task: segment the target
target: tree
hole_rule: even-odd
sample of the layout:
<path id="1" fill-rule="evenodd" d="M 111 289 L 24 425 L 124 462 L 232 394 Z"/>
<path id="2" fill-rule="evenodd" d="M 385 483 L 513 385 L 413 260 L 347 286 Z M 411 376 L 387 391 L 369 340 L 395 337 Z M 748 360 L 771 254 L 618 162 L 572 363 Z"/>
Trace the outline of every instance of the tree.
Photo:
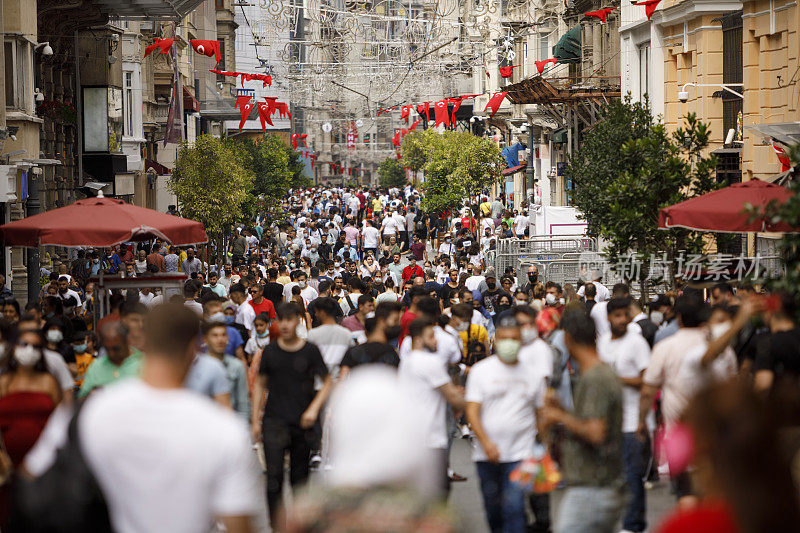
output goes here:
<path id="1" fill-rule="evenodd" d="M 247 199 L 253 185 L 253 174 L 241 164 L 232 150 L 221 140 L 211 135 L 206 134 L 197 137 L 192 145 L 185 143 L 181 146 L 169 184 L 170 189 L 177 197 L 180 203 L 183 216 L 203 223 L 209 238 L 217 244 L 216 250 L 222 250 L 224 237 L 228 234 L 235 223 L 242 221 L 242 205 Z"/>
<path id="2" fill-rule="evenodd" d="M 423 209 L 430 211 L 436 211 L 459 206 L 464 199 L 484 190 L 497 180 L 503 167 L 501 153 L 496 144 L 489 140 L 478 137 L 466 132 L 446 131 L 440 135 L 434 128 L 409 134 L 402 141 L 402 165 L 414 171 L 422 170 L 425 175 Z"/>
<path id="3" fill-rule="evenodd" d="M 303 173 L 304 167 L 298 153 L 284 143 L 279 137 L 272 135 L 266 135 L 253 139 L 231 139 L 226 142 L 241 164 L 254 175 L 252 194 L 243 205 L 244 213 L 250 220 L 260 213 L 266 213 L 271 221 L 282 217 L 281 203 L 288 195 L 289 189 L 308 186 L 310 182 Z"/>
<path id="4" fill-rule="evenodd" d="M 622 101 L 615 101 L 605 108 L 603 117 L 585 137 L 583 145 L 569 160 L 566 174 L 573 178 L 575 185 L 574 205 L 581 211 L 587 223 L 590 235 L 603 237 L 608 243 L 607 253 L 612 263 L 635 251 L 645 268 L 627 272 L 640 282 L 643 297 L 647 296 L 648 263 L 653 256 L 665 252 L 670 263 L 679 251 L 700 252 L 709 234 L 680 229 L 658 230 L 658 214 L 662 208 L 721 187 L 715 178 L 716 158 L 702 155 L 709 143 L 710 131 L 693 113 L 685 117 L 686 125 L 670 135 L 662 124 L 655 123 L 647 102 L 633 102 L 629 97 Z"/>
<path id="5" fill-rule="evenodd" d="M 379 186 L 386 188 L 396 188 L 403 187 L 406 183 L 406 179 L 405 170 L 397 159 L 393 157 L 388 157 L 381 162 L 377 170 L 379 177 Z"/>

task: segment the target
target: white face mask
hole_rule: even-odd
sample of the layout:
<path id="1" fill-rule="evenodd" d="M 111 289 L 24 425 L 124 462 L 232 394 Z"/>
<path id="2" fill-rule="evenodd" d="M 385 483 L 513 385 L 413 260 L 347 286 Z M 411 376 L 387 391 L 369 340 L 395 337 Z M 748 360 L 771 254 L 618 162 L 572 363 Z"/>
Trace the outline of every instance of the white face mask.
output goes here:
<path id="1" fill-rule="evenodd" d="M 521 328 L 521 337 L 522 343 L 526 345 L 532 342 L 538 338 L 538 334 L 535 327 L 529 328 Z"/>
<path id="2" fill-rule="evenodd" d="M 53 343 L 60 343 L 63 339 L 63 334 L 60 330 L 56 329 L 52 329 L 47 331 L 46 336 L 47 341 Z"/>
<path id="3" fill-rule="evenodd" d="M 365 315 L 366 318 L 374 318 L 375 316 L 375 312 L 370 312 Z"/>
<path id="4" fill-rule="evenodd" d="M 523 306 L 528 304 L 528 302 L 524 300 L 515 299 L 514 301 L 515 305 L 519 306 Z"/>
<path id="5" fill-rule="evenodd" d="M 652 311 L 650 315 L 650 319 L 656 326 L 660 326 L 663 323 L 664 317 L 663 313 L 660 311 Z"/>
<path id="6" fill-rule="evenodd" d="M 225 313 L 220 311 L 209 316 L 208 320 L 210 321 L 208 322 L 219 322 L 224 323 L 225 321 Z"/>
<path id="7" fill-rule="evenodd" d="M 307 282 L 305 281 L 300 281 L 302 282 L 298 282 L 298 286 L 302 289 L 306 288 L 307 284 Z"/>
<path id="8" fill-rule="evenodd" d="M 546 304 L 548 305 L 552 305 L 556 303 L 556 296 L 551 293 L 547 293 L 545 297 Z"/>
<path id="9" fill-rule="evenodd" d="M 455 327 L 456 331 L 461 332 L 467 331 L 467 330 L 469 326 L 469 322 L 462 322 L 457 326 Z"/>
<path id="10" fill-rule="evenodd" d="M 41 351 L 37 348 L 30 345 L 24 346 L 17 346 L 14 351 L 14 358 L 21 366 L 28 367 L 32 367 L 36 365 L 41 358 Z"/>

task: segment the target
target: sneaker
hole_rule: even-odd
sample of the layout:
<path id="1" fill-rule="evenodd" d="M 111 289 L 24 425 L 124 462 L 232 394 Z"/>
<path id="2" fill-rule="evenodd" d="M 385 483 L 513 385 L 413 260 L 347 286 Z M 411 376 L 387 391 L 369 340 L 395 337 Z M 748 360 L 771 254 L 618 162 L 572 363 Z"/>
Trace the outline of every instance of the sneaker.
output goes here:
<path id="1" fill-rule="evenodd" d="M 322 459 L 320 455 L 319 454 L 315 454 L 311 457 L 309 465 L 311 469 L 316 470 L 320 467 L 322 463 Z"/>
<path id="2" fill-rule="evenodd" d="M 448 477 L 450 482 L 463 482 L 467 481 L 468 477 L 462 476 L 450 470 L 448 470 Z"/>

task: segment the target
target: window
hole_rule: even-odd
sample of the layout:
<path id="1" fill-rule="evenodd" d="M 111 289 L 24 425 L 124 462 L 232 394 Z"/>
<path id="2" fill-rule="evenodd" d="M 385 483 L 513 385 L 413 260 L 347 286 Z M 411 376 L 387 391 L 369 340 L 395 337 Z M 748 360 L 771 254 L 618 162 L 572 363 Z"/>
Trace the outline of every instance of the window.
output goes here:
<path id="1" fill-rule="evenodd" d="M 542 61 L 551 57 L 549 46 L 549 39 L 548 34 L 542 32 L 539 36 L 539 49 L 538 60 Z"/>
<path id="2" fill-rule="evenodd" d="M 133 112 L 134 105 L 133 104 L 133 79 L 132 81 L 133 73 L 131 72 L 124 72 L 124 100 L 123 104 L 124 114 L 124 135 L 130 137 L 134 135 Z"/>
<path id="3" fill-rule="evenodd" d="M 743 80 L 743 56 L 742 11 L 737 11 L 726 16 L 722 19 L 723 41 L 722 45 L 723 57 L 723 84 L 741 84 Z M 741 140 L 742 134 L 741 130 L 743 106 L 742 99 L 728 91 L 722 91 L 723 117 L 723 128 L 722 137 L 724 138 L 729 129 L 734 129 L 736 133 L 735 139 Z M 735 86 L 731 88 L 741 93 L 741 87 Z"/>
<path id="4" fill-rule="evenodd" d="M 644 100 L 645 96 L 649 94 L 651 89 L 650 83 L 651 79 L 650 75 L 650 43 L 647 43 L 640 46 L 638 50 L 639 60 L 639 96 L 640 100 Z"/>
<path id="5" fill-rule="evenodd" d="M 4 45 L 5 63 L 5 76 L 6 106 L 15 108 L 28 110 L 33 104 L 32 98 L 33 94 L 33 82 L 31 78 L 32 66 L 31 45 L 26 41 L 6 41 Z"/>

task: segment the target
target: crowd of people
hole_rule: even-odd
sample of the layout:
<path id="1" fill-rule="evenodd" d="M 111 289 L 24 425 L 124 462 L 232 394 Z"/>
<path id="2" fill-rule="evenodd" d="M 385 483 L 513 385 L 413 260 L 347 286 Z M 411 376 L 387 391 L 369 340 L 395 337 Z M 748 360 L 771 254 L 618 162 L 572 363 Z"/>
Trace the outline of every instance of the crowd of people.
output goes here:
<path id="1" fill-rule="evenodd" d="M 496 272 L 490 255 L 500 238 L 527 238 L 535 233 L 535 207 L 515 211 L 485 196 L 469 200 L 459 209 L 435 213 L 421 209 L 422 194 L 409 187 L 385 190 L 319 188 L 296 191 L 284 202 L 280 221 L 261 217 L 232 231 L 227 249 L 199 257 L 195 247 L 175 247 L 158 239 L 100 250 L 78 250 L 73 261 L 55 266 L 38 299 L 21 307 L 1 281 L 3 319 L 0 323 L 0 468 L 7 482 L 0 486 L 0 528 L 4 531 L 62 531 L 70 519 L 99 520 L 117 532 L 210 532 L 215 523 L 230 532 L 253 531 L 260 515 L 276 531 L 459 529 L 458 510 L 445 507 L 451 484 L 470 477 L 448 467 L 453 439 L 469 438 L 489 530 L 499 532 L 708 531 L 796 531 L 800 525 L 795 454 L 800 411 L 800 328 L 796 325 L 797 303 L 790 295 L 747 285 L 682 286 L 643 302 L 622 282 L 606 288 L 599 276 L 564 285 L 540 278 L 538 270 Z M 107 316 L 98 316 L 93 278 L 99 274 L 136 279 L 181 272 L 187 276 L 180 294 L 161 294 L 146 286 L 111 293 Z M 550 454 L 564 477 L 559 509 L 551 509 L 551 493 L 529 492 L 511 476 L 526 459 Z M 662 524 L 647 524 L 646 483 L 669 476 L 678 505 Z M 76 502 L 57 529 L 47 529 L 47 512 Z M 294 495 L 290 507 L 284 503 L 286 473 Z M 313 471 L 319 472 L 320 484 L 308 483 Z"/>

